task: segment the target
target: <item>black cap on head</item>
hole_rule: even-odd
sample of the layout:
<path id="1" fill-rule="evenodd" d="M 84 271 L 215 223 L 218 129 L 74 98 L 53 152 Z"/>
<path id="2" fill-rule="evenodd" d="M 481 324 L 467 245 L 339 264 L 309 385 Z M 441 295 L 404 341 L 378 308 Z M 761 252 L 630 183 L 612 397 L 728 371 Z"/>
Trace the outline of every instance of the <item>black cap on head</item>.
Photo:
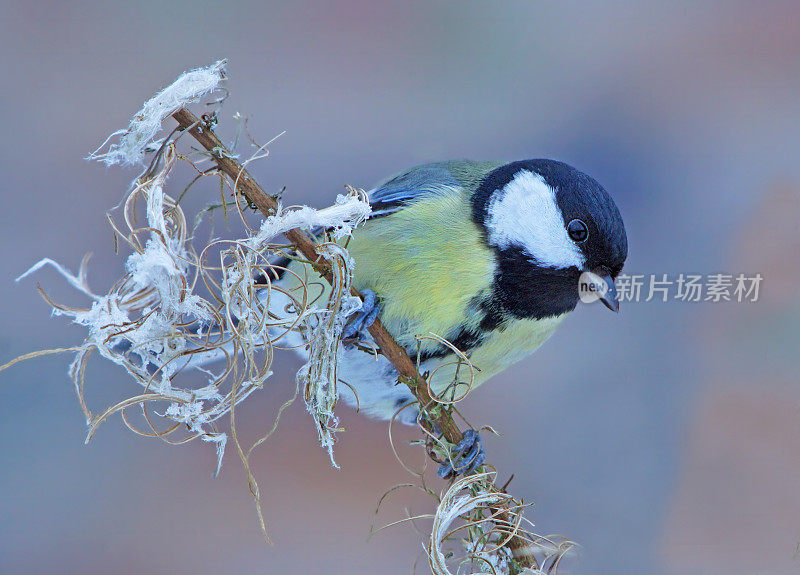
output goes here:
<path id="1" fill-rule="evenodd" d="M 614 278 L 619 274 L 626 260 L 628 247 L 625 227 L 620 213 L 614 201 L 608 193 L 595 179 L 565 163 L 552 160 L 531 160 L 526 162 L 531 170 L 542 176 L 549 186 L 556 191 L 556 199 L 566 225 L 575 220 L 583 222 L 588 228 L 588 236 L 586 240 L 578 244 L 586 257 L 588 270 L 605 266 Z"/>
<path id="2" fill-rule="evenodd" d="M 482 181 L 472 198 L 473 217 L 485 233 L 489 244 L 497 250 L 499 263 L 495 286 L 496 295 L 507 311 L 518 317 L 547 317 L 571 311 L 578 303 L 578 278 L 584 270 L 603 272 L 612 279 L 621 271 L 627 256 L 627 238 L 622 218 L 612 198 L 596 180 L 563 162 L 544 159 L 534 159 L 508 163 L 490 172 Z"/>

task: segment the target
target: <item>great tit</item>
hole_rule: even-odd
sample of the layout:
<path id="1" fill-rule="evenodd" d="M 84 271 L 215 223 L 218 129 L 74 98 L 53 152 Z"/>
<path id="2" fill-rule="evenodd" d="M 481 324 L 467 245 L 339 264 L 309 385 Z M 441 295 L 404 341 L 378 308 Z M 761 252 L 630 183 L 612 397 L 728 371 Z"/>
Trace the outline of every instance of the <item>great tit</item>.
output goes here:
<path id="1" fill-rule="evenodd" d="M 430 374 L 433 393 L 461 396 L 458 382 L 476 387 L 537 349 L 579 302 L 579 279 L 587 271 L 601 300 L 614 312 L 619 308 L 614 283 L 627 258 L 627 238 L 622 218 L 612 198 L 596 180 L 565 163 L 545 158 L 510 162 L 449 161 L 418 166 L 391 177 L 369 192 L 373 213 L 363 226 L 355 230 L 346 247 L 355 261 L 353 286 L 365 295 L 364 305 L 344 336 L 358 335 L 369 342 L 366 328 L 376 316 L 413 359 L 418 357 L 421 371 Z M 413 423 L 419 414 L 407 386 L 397 384 L 397 372 L 384 357 L 365 352 L 361 346 L 340 346 L 338 370 L 341 397 L 370 416 Z M 470 370 L 451 348 L 430 333 L 445 339 L 466 355 L 474 369 Z M 315 277 L 301 263 L 293 262 L 287 266 L 301 277 Z M 285 274 L 280 283 L 288 290 L 299 288 L 293 274 Z M 272 295 L 276 314 L 287 303 Z"/>

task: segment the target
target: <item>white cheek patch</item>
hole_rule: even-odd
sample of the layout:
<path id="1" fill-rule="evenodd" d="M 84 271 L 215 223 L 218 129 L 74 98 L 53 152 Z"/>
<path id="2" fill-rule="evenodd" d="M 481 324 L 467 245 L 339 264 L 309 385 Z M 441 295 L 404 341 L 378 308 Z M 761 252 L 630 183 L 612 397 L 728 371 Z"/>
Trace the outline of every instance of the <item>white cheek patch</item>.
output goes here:
<path id="1" fill-rule="evenodd" d="M 556 201 L 555 191 L 545 181 L 542 177 L 527 170 L 522 170 L 502 190 L 497 192 L 489 205 L 486 222 L 490 243 L 500 248 L 516 245 L 522 246 L 541 266 L 559 268 L 575 267 L 584 268 L 585 258 L 578 246 L 569 238 L 561 211 Z"/>

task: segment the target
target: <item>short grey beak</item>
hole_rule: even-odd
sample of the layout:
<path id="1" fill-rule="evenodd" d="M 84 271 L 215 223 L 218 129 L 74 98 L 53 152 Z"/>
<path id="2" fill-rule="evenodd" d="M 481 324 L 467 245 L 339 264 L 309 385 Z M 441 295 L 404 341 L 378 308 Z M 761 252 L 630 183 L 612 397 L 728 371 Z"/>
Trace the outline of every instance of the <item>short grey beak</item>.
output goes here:
<path id="1" fill-rule="evenodd" d="M 617 293 L 614 281 L 609 272 L 604 268 L 596 268 L 598 269 L 592 270 L 605 284 L 599 292 L 601 294 L 599 298 L 607 308 L 614 312 L 618 312 L 620 307 Z"/>

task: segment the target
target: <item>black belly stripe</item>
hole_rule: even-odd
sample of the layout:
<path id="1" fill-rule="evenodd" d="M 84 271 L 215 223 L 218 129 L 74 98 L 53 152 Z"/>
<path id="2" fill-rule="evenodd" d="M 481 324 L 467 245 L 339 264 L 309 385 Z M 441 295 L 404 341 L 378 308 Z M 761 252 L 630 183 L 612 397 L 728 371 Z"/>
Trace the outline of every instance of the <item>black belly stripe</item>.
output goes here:
<path id="1" fill-rule="evenodd" d="M 463 353 L 467 355 L 474 349 L 478 347 L 496 330 L 502 331 L 507 325 L 505 316 L 496 304 L 494 297 L 483 298 L 471 307 L 477 308 L 476 313 L 483 315 L 476 330 L 472 330 L 463 328 L 446 338 L 451 344 Z M 420 353 L 420 363 L 430 359 L 445 357 L 453 353 L 451 349 L 444 345 L 439 345 L 436 349 Z M 411 357 L 415 357 L 416 351 L 410 352 Z"/>
<path id="2" fill-rule="evenodd" d="M 486 334 L 480 334 L 472 331 L 462 330 L 455 337 L 448 340 L 451 344 L 463 353 L 467 354 L 471 350 L 478 346 L 485 338 Z M 454 352 L 447 346 L 440 344 L 435 350 L 420 352 L 420 363 L 430 359 L 446 357 Z"/>

